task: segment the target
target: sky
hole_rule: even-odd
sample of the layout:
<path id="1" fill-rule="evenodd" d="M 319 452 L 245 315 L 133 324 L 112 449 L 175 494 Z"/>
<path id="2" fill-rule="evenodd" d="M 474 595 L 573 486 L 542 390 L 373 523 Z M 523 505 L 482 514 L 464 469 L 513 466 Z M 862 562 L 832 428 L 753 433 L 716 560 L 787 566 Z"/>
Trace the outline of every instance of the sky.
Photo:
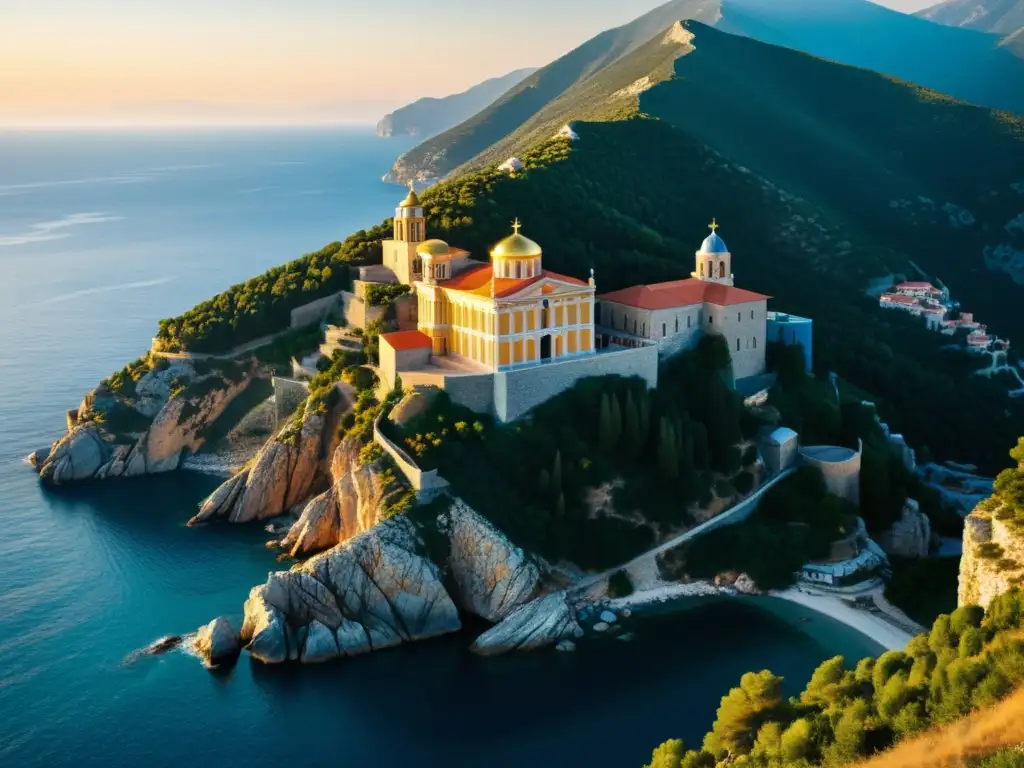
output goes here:
<path id="1" fill-rule="evenodd" d="M 351 121 L 371 123 L 387 112 L 425 95 L 443 96 L 521 67 L 544 65 L 601 31 L 627 22 L 664 0 L 413 0 L 0 0 L 0 125 L 53 125 Z M 930 4 L 929 0 L 875 0 L 898 10 L 911 11 Z"/>

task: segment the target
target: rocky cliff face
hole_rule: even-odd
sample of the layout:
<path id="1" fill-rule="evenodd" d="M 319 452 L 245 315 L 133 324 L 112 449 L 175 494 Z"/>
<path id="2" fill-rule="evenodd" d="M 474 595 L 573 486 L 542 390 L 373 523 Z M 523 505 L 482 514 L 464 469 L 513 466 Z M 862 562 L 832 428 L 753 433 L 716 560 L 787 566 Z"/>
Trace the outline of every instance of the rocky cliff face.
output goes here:
<path id="1" fill-rule="evenodd" d="M 217 517 L 224 517 L 233 523 L 245 523 L 277 516 L 308 499 L 319 473 L 321 444 L 323 437 L 325 418 L 320 412 L 305 416 L 298 427 L 290 424 L 264 446 L 254 459 L 251 465 L 224 483 L 201 504 L 199 512 L 188 522 L 190 526 Z"/>
<path id="2" fill-rule="evenodd" d="M 918 502 L 912 499 L 908 499 L 904 506 L 901 517 L 890 530 L 878 537 L 878 542 L 885 552 L 890 555 L 912 558 L 920 558 L 928 556 L 931 544 L 931 523 L 927 516 L 920 511 Z"/>
<path id="3" fill-rule="evenodd" d="M 387 493 L 382 469 L 378 464 L 362 465 L 359 459 L 361 444 L 356 440 L 347 437 L 339 444 L 332 457 L 330 473 L 333 482 L 329 489 L 306 504 L 299 519 L 292 527 L 280 545 L 293 556 L 303 557 L 328 549 L 372 528 L 381 521 Z"/>
<path id="4" fill-rule="evenodd" d="M 985 607 L 994 597 L 1021 584 L 1024 579 L 1024 535 L 1013 530 L 1009 524 L 998 519 L 991 505 L 983 503 L 966 518 L 963 537 L 963 550 L 960 563 L 958 595 L 958 605 L 976 604 Z"/>
<path id="5" fill-rule="evenodd" d="M 241 640 L 255 657 L 269 664 L 286 661 L 321 662 L 376 650 L 460 630 L 458 610 L 441 583 L 441 570 L 424 555 L 424 547 L 412 523 L 405 518 L 394 518 L 288 572 L 271 574 L 266 584 L 253 589 L 246 605 Z"/>
<path id="6" fill-rule="evenodd" d="M 266 584 L 253 589 L 246 604 L 242 641 L 255 657 L 270 664 L 287 661 L 318 662 L 358 654 L 459 630 L 459 608 L 492 621 L 500 621 L 536 595 L 542 577 L 537 565 L 499 531 L 458 499 L 433 519 L 396 517 L 379 523 L 288 572 L 271 573 Z M 500 638 L 487 643 L 487 653 L 499 653 L 521 648 L 538 647 L 565 635 L 567 618 L 548 620 L 546 636 L 524 621 L 505 627 Z M 306 505 L 312 523 L 311 507 L 327 508 L 330 491 Z M 336 511 L 337 531 L 348 523 Z M 434 540 L 434 548 L 426 546 L 426 533 Z"/>
<path id="7" fill-rule="evenodd" d="M 151 371 L 140 379 L 131 398 L 114 396 L 101 387 L 87 396 L 77 411 L 69 414 L 69 432 L 42 454 L 33 454 L 32 460 L 44 481 L 55 484 L 79 480 L 135 476 L 176 470 L 185 451 L 194 452 L 204 444 L 203 430 L 218 418 L 231 401 L 248 386 L 251 376 L 248 372 L 238 380 L 222 379 L 216 372 L 199 376 L 187 361 L 180 361 L 164 369 Z M 107 426 L 107 414 L 130 414 L 133 420 L 153 418 L 142 432 L 116 433 Z M 190 396 L 187 387 L 182 394 L 172 397 L 170 381 L 203 384 L 201 394 Z"/>

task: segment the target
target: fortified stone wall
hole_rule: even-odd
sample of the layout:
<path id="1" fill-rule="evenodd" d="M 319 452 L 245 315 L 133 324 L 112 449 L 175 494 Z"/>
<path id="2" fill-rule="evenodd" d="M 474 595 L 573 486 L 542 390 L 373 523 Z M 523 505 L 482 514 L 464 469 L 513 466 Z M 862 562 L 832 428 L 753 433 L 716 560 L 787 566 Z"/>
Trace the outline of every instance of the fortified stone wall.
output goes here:
<path id="1" fill-rule="evenodd" d="M 861 440 L 857 452 L 849 449 L 831 446 L 814 446 L 800 449 L 800 456 L 805 464 L 818 467 L 821 471 L 829 492 L 854 504 L 859 505 L 860 497 L 860 483 L 861 457 L 863 445 Z"/>
<path id="2" fill-rule="evenodd" d="M 658 351 L 656 346 L 645 346 L 638 349 L 607 351 L 581 358 L 554 362 L 517 370 L 494 373 L 494 412 L 498 419 L 505 422 L 516 420 L 537 406 L 571 387 L 578 381 L 586 378 L 613 375 L 628 377 L 639 377 L 645 380 L 649 388 L 657 387 L 658 367 Z"/>
<path id="3" fill-rule="evenodd" d="M 444 387 L 453 402 L 481 413 L 494 413 L 495 373 L 484 373 L 476 375 L 471 374 L 446 377 Z"/>
<path id="4" fill-rule="evenodd" d="M 432 500 L 442 493 L 449 487 L 449 483 L 438 474 L 437 470 L 423 471 L 408 454 L 385 436 L 379 427 L 384 416 L 383 411 L 376 419 L 374 423 L 374 440 L 389 455 L 410 485 L 417 493 L 418 500 L 425 503 Z"/>
<path id="5" fill-rule="evenodd" d="M 342 293 L 338 293 L 320 299 L 292 310 L 290 318 L 290 327 L 294 329 L 303 328 L 320 322 L 336 308 L 340 305 Z"/>

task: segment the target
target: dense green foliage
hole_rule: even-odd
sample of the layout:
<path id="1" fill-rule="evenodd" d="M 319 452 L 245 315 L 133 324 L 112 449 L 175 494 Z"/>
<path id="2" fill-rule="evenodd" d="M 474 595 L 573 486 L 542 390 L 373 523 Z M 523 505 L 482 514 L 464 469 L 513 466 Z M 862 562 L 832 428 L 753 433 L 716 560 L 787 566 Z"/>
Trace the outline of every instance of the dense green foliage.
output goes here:
<path id="1" fill-rule="evenodd" d="M 162 350 L 171 351 L 186 349 L 193 352 L 224 353 L 242 344 L 288 329 L 292 309 L 350 287 L 349 266 L 380 259 L 380 239 L 390 230 L 382 224 L 367 231 L 362 230 L 349 237 L 342 243 L 336 242 L 235 286 L 209 300 L 198 305 L 179 317 L 161 320 L 156 338 Z"/>
<path id="2" fill-rule="evenodd" d="M 365 294 L 365 299 L 370 306 L 390 306 L 397 299 L 410 293 L 410 287 L 402 284 L 383 284 L 371 283 L 366 285 Z"/>
<path id="3" fill-rule="evenodd" d="M 1015 590 L 995 598 L 986 611 L 969 605 L 937 617 L 929 633 L 916 636 L 903 651 L 888 651 L 877 659 L 865 658 L 849 669 L 841 656 L 821 663 L 800 695 L 786 700 L 781 693 L 782 679 L 768 671 L 745 673 L 738 686 L 722 698 L 716 719 L 699 749 L 688 750 L 677 740 L 664 743 L 653 754 L 650 768 L 713 768 L 717 765 L 742 765 L 748 768 L 801 768 L 848 765 L 935 725 L 947 724 L 977 709 L 993 705 L 1024 680 L 1024 638 L 1020 631 L 1024 617 L 1024 593 Z"/>
<path id="4" fill-rule="evenodd" d="M 758 426 L 746 413 L 738 396 L 725 382 L 730 359 L 721 337 L 707 337 L 692 351 L 673 359 L 662 371 L 658 389 L 649 393 L 642 381 L 610 377 L 586 380 L 534 410 L 528 419 L 505 426 L 452 404 L 442 393 L 428 411 L 405 426 L 402 434 L 394 435 L 425 468 L 437 467 L 461 498 L 490 519 L 521 546 L 554 559 L 565 557 L 585 567 L 609 567 L 647 549 L 656 537 L 692 523 L 687 510 L 692 504 L 711 503 L 716 479 L 730 479 L 742 472 L 744 459 L 751 463 L 757 456 L 738 447 Z M 726 500 L 730 502 L 735 491 L 725 482 Z"/>
<path id="5" fill-rule="evenodd" d="M 889 556 L 892 574 L 887 581 L 885 595 L 887 600 L 897 606 L 915 621 L 924 626 L 929 626 L 939 614 L 951 611 L 956 607 L 959 567 L 959 557 L 938 557 L 919 559 L 906 559 Z"/>

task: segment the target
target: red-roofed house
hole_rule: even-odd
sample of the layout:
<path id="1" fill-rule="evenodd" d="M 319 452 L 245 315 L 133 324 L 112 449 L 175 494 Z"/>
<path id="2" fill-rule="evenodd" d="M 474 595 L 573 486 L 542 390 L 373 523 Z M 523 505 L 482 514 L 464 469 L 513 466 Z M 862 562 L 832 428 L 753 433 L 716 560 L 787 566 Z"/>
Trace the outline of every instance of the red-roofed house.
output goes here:
<path id="1" fill-rule="evenodd" d="M 895 287 L 894 292 L 902 295 L 920 298 L 942 299 L 944 292 L 928 282 L 923 282 L 910 281 L 899 284 Z"/>
<path id="2" fill-rule="evenodd" d="M 669 353 L 693 346 L 704 333 L 724 336 L 732 353 L 734 377 L 740 379 L 764 373 L 768 296 L 733 286 L 730 254 L 714 223 L 712 233 L 696 253 L 696 268 L 690 279 L 631 287 L 599 296 L 599 333 L 603 342 L 638 346 L 655 342 Z"/>

